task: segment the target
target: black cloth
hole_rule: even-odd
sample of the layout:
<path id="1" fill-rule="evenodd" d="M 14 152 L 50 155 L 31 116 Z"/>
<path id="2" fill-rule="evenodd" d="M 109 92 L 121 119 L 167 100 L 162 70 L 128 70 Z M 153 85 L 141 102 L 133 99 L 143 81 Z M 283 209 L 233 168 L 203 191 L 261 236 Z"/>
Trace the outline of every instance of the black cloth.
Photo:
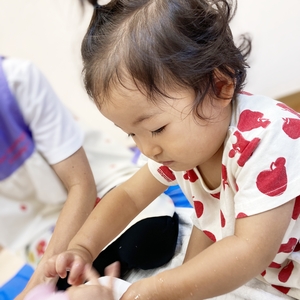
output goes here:
<path id="1" fill-rule="evenodd" d="M 169 262 L 174 255 L 178 236 L 179 218 L 176 212 L 172 217 L 167 216 L 147 218 L 140 221 L 135 224 L 128 229 L 117 239 L 100 253 L 93 263 L 94 267 L 102 277 L 104 274 L 104 270 L 107 266 L 116 261 L 119 261 L 121 266 L 121 279 L 132 269 L 141 269 L 145 270 L 150 269 L 157 268 Z M 59 279 L 56 287 L 60 290 L 64 290 L 69 287 L 66 279 Z"/>

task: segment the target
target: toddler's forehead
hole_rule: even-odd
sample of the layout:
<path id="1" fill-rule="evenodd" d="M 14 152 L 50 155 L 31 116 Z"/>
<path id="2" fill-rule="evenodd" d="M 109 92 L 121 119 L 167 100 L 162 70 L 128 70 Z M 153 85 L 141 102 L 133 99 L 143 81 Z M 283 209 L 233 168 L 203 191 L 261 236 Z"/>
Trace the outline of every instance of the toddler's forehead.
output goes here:
<path id="1" fill-rule="evenodd" d="M 133 80 L 132 80 L 125 78 L 117 78 L 119 79 L 115 79 L 111 80 L 109 85 L 105 92 L 104 90 L 101 98 L 103 103 L 110 102 L 116 103 L 116 104 L 122 100 L 130 100 L 138 98 L 138 99 L 143 100 L 147 100 L 147 93 L 146 88 L 143 88 L 141 84 L 139 85 Z"/>

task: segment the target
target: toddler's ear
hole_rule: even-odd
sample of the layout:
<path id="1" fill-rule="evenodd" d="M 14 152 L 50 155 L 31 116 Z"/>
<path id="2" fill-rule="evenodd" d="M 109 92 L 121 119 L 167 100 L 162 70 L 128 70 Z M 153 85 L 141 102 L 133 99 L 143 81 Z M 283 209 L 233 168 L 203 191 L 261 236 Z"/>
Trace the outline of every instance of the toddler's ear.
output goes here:
<path id="1" fill-rule="evenodd" d="M 229 101 L 230 102 L 233 96 L 234 92 L 235 85 L 234 81 L 223 74 L 219 71 L 217 70 L 216 69 L 214 79 L 215 77 L 215 85 L 218 98 Z"/>

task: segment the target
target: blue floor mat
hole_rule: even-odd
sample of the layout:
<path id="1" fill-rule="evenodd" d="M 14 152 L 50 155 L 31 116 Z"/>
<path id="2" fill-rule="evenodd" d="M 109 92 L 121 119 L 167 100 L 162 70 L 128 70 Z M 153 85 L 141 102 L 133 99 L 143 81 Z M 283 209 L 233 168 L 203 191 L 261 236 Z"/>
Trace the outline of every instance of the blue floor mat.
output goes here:
<path id="1" fill-rule="evenodd" d="M 33 268 L 28 265 L 24 265 L 14 277 L 2 286 L 0 288 L 0 300 L 13 300 L 25 287 L 30 278 L 33 273 Z"/>
<path id="2" fill-rule="evenodd" d="M 176 207 L 192 207 L 191 205 L 183 193 L 178 185 L 174 186 L 170 186 L 165 192 L 173 201 Z"/>

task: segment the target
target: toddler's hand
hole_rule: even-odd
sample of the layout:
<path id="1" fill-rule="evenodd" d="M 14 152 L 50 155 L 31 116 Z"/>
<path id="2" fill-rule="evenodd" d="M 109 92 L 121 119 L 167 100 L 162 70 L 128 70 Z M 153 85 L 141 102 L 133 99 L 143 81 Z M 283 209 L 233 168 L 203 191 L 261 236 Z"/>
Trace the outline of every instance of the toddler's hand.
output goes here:
<path id="1" fill-rule="evenodd" d="M 112 287 L 108 287 L 101 285 L 99 283 L 91 285 L 84 284 L 86 285 L 74 286 L 68 288 L 66 292 L 68 296 L 68 299 L 72 300 L 93 299 L 114 300 L 113 290 Z"/>
<path id="2" fill-rule="evenodd" d="M 101 285 L 98 280 L 99 275 L 98 274 L 93 268 L 85 268 L 84 275 L 85 279 L 88 280 L 88 284 L 84 285 L 77 286 L 73 286 L 66 290 L 69 299 L 72 300 L 93 299 L 97 299 L 114 300 L 113 289 L 113 277 L 109 278 L 111 279 L 108 286 Z"/>
<path id="3" fill-rule="evenodd" d="M 113 279 L 111 276 L 111 280 L 108 286 L 100 285 L 98 278 L 98 273 L 91 268 L 85 268 L 83 275 L 85 279 L 89 281 L 89 285 L 83 285 L 70 287 L 66 292 L 59 291 L 55 291 L 55 286 L 50 284 L 43 284 L 36 287 L 28 293 L 24 300 L 68 300 L 97 299 L 114 300 L 113 291 Z"/>
<path id="4" fill-rule="evenodd" d="M 85 273 L 86 269 L 90 268 L 92 258 L 86 252 L 78 250 L 79 249 L 73 250 L 73 249 L 64 252 L 49 259 L 45 264 L 44 269 L 44 273 L 46 277 L 54 277 L 58 276 L 64 279 L 67 275 L 67 271 L 69 271 L 68 282 L 71 285 L 79 285 L 83 283 L 85 278 Z"/>

